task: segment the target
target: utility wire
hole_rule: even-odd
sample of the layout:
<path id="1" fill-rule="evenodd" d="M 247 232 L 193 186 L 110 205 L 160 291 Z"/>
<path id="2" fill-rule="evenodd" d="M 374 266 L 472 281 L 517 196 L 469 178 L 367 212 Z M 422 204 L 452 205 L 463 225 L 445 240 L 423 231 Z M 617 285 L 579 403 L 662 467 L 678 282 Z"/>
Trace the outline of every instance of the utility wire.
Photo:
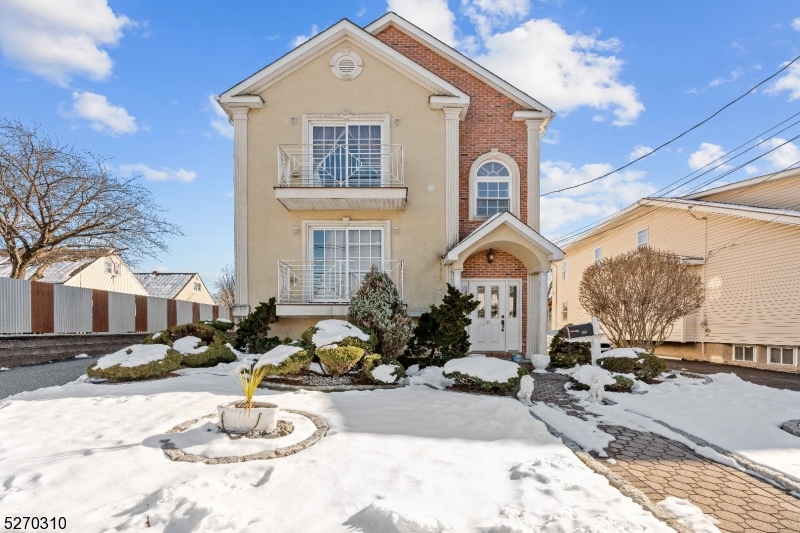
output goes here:
<path id="1" fill-rule="evenodd" d="M 705 119 L 660 145 L 648 153 L 641 156 L 618 168 L 607 173 L 582 183 L 566 187 L 540 195 L 545 196 L 580 187 L 607 177 L 618 172 L 651 155 L 701 126 L 715 117 L 723 111 L 748 95 L 754 92 L 760 86 L 766 83 L 781 73 L 798 60 L 800 56 L 797 56 L 779 70 L 752 87 L 746 92 L 728 103 Z"/>

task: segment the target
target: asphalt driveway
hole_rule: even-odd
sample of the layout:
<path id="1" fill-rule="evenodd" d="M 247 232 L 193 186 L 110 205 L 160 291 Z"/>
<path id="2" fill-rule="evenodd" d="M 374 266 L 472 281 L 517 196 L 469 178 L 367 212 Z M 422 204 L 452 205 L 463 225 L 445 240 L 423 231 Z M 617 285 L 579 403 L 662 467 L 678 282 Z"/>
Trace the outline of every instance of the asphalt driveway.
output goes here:
<path id="1" fill-rule="evenodd" d="M 25 391 L 30 391 L 45 387 L 64 385 L 78 378 L 85 373 L 88 366 L 99 357 L 88 358 L 74 359 L 34 365 L 16 367 L 0 372 L 0 399 Z"/>

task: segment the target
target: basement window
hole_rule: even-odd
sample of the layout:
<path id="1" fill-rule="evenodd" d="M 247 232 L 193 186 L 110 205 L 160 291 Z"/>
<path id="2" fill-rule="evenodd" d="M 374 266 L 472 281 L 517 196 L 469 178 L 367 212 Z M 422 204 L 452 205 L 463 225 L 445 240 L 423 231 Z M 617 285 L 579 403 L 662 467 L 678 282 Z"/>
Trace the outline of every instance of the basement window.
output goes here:
<path id="1" fill-rule="evenodd" d="M 773 364 L 791 365 L 794 366 L 795 362 L 796 348 L 774 347 L 768 347 L 768 363 Z"/>
<path id="2" fill-rule="evenodd" d="M 755 346 L 733 346 L 733 360 L 738 361 L 755 362 Z"/>

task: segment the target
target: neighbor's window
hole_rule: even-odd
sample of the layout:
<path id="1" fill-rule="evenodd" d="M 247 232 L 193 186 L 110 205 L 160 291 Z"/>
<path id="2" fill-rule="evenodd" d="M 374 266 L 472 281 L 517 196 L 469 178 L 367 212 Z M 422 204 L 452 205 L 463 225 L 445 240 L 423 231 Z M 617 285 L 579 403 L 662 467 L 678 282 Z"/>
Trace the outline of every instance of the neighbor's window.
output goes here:
<path id="1" fill-rule="evenodd" d="M 568 302 L 563 300 L 562 305 L 562 320 L 567 322 L 568 318 Z"/>
<path id="2" fill-rule="evenodd" d="M 599 264 L 602 258 L 602 249 L 603 248 L 599 247 L 594 249 L 594 260 L 596 264 Z"/>
<path id="3" fill-rule="evenodd" d="M 568 279 L 568 265 L 567 261 L 563 261 L 562 264 L 562 280 L 565 281 Z"/>
<path id="4" fill-rule="evenodd" d="M 648 227 L 638 231 L 637 236 L 637 247 L 640 248 L 647 247 L 649 238 L 648 231 Z"/>
<path id="5" fill-rule="evenodd" d="M 201 291 L 201 283 L 199 282 L 194 282 L 193 287 L 194 285 L 194 291 L 198 292 Z"/>
<path id="6" fill-rule="evenodd" d="M 744 361 L 755 362 L 755 348 L 752 346 L 733 346 L 733 360 L 738 361 Z"/>
<path id="7" fill-rule="evenodd" d="M 106 261 L 105 264 L 105 272 L 108 274 L 112 274 L 113 272 L 113 263 L 110 261 Z"/>
<path id="8" fill-rule="evenodd" d="M 794 365 L 795 348 L 772 347 L 768 347 L 768 363 L 773 364 Z"/>
<path id="9" fill-rule="evenodd" d="M 491 161 L 481 165 L 476 174 L 476 207 L 475 212 L 477 217 L 489 217 L 502 212 L 509 211 L 511 202 L 511 186 L 512 180 L 510 170 L 500 162 Z"/>

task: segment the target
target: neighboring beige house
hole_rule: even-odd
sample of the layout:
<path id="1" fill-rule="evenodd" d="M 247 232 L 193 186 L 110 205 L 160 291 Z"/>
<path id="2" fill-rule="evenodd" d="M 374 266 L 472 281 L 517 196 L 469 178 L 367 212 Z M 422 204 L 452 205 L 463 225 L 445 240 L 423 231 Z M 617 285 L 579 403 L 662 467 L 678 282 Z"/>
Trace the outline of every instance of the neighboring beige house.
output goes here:
<path id="1" fill-rule="evenodd" d="M 260 303 L 276 296 L 280 321 L 273 326 L 276 334 L 296 337 L 322 317 L 345 318 L 349 299 L 372 264 L 391 275 L 414 317 L 441 301 L 448 282 L 475 295 L 481 303 L 469 332 L 473 351 L 538 353 L 546 349 L 548 275 L 552 264 L 563 257 L 561 250 L 539 234 L 540 139 L 554 113 L 538 101 L 391 12 L 363 28 L 343 19 L 217 97 L 234 126 L 236 316 L 244 316 Z"/>
<path id="2" fill-rule="evenodd" d="M 564 247 L 567 256 L 553 269 L 553 327 L 588 321 L 589 317 L 580 306 L 578 288 L 583 270 L 595 260 L 624 253 L 645 245 L 679 254 L 704 281 L 706 296 L 704 306 L 697 312 L 678 321 L 666 343 L 658 349 L 658 354 L 720 362 L 731 362 L 773 369 L 797 371 L 800 341 L 800 179 L 800 168 L 746 180 L 678 198 L 644 198 Z"/>
<path id="3" fill-rule="evenodd" d="M 126 264 L 116 254 L 102 258 L 73 261 L 65 261 L 53 264 L 46 269 L 42 278 L 37 281 L 48 283 L 77 287 L 140 295 L 148 294 Z M 0 277 L 9 277 L 11 272 L 11 266 L 7 258 L 0 258 Z M 39 267 L 33 266 L 26 269 L 25 279 L 29 279 Z"/>
<path id="4" fill-rule="evenodd" d="M 198 273 L 162 273 L 155 271 L 151 273 L 136 273 L 135 276 L 150 296 L 195 302 L 203 304 L 215 305 L 216 304 Z"/>

